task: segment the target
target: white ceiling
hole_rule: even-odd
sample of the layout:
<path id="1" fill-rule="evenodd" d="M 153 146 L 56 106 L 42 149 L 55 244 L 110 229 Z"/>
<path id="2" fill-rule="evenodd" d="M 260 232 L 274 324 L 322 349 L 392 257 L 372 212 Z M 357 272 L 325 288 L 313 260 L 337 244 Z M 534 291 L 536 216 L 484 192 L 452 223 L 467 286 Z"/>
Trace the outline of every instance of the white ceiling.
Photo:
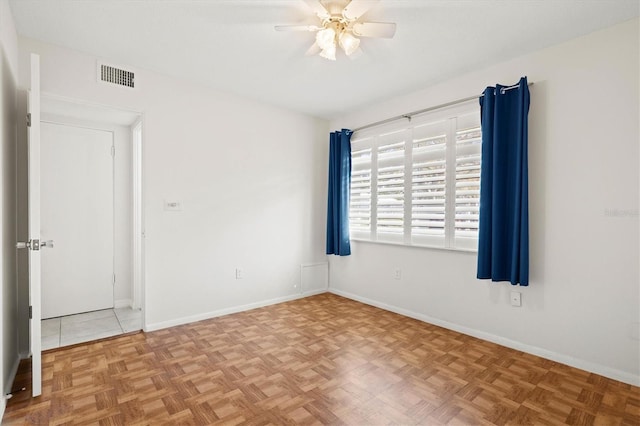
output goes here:
<path id="1" fill-rule="evenodd" d="M 311 115 L 329 119 L 376 101 L 412 91 L 461 74 L 537 50 L 638 16 L 640 2 L 636 0 L 382 0 L 365 15 L 366 20 L 397 22 L 397 31 L 394 39 L 363 39 L 361 46 L 364 53 L 352 61 L 340 52 L 336 62 L 303 55 L 314 40 L 314 34 L 275 32 L 273 26 L 280 24 L 318 24 L 317 19 L 302 0 L 9 0 L 19 35 L 44 41 L 85 52 L 124 65 L 152 70 Z"/>

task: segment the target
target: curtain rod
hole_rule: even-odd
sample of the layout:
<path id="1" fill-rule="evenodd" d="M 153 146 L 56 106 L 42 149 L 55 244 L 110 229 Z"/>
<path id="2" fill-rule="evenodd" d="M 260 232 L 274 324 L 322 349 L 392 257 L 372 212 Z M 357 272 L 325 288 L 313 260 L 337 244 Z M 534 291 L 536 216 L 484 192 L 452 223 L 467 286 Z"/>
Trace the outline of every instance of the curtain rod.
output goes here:
<path id="1" fill-rule="evenodd" d="M 401 119 L 405 118 L 411 120 L 413 116 L 432 111 L 455 105 L 483 97 L 484 93 L 480 95 L 472 96 L 464 98 L 427 108 L 407 113 L 372 123 L 356 128 L 352 131 L 354 132 L 384 124 Z M 519 84 L 516 85 L 504 87 L 500 90 L 504 91 L 513 89 L 519 87 Z M 528 85 L 529 87 L 535 84 L 533 82 L 529 82 Z"/>

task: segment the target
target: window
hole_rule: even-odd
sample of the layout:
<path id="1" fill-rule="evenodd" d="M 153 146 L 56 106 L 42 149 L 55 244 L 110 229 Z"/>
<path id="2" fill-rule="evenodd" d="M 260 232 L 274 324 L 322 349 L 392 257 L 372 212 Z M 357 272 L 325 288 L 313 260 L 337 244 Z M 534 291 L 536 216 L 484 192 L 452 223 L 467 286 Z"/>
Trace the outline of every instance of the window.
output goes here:
<path id="1" fill-rule="evenodd" d="M 404 132 L 392 133 L 378 137 L 376 163 L 376 182 L 375 186 L 376 192 L 376 230 L 379 237 L 394 240 L 402 237 L 404 233 L 405 155 L 405 147 Z"/>
<path id="2" fill-rule="evenodd" d="M 350 217 L 351 239 L 457 249 L 476 249 L 479 217 L 481 134 L 478 106 L 468 104 L 415 118 L 410 122 L 399 122 L 389 125 L 357 132 L 352 138 L 352 171 Z"/>
<path id="3" fill-rule="evenodd" d="M 350 231 L 361 233 L 365 235 L 371 232 L 371 186 L 372 182 L 371 171 L 371 148 L 367 148 L 354 151 L 352 147 L 352 165 L 350 195 L 350 210 L 349 214 L 350 224 Z"/>

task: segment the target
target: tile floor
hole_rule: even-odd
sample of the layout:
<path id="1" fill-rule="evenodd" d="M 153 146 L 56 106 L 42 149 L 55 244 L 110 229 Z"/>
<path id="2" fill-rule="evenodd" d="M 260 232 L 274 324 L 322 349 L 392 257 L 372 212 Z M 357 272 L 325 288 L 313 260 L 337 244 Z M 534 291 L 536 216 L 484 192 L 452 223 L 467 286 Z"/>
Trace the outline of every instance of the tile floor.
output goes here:
<path id="1" fill-rule="evenodd" d="M 116 308 L 96 311 L 61 317 L 41 320 L 42 350 L 51 349 L 99 339 L 142 329 L 142 318 L 141 311 L 128 308 Z"/>

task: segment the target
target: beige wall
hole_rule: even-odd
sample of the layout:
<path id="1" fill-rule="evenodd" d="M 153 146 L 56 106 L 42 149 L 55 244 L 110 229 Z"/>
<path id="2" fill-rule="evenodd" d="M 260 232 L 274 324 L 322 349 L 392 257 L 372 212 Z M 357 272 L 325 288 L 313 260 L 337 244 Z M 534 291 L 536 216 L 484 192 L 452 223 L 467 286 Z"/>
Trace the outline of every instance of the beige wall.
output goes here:
<path id="1" fill-rule="evenodd" d="M 32 52 L 40 55 L 42 93 L 143 112 L 146 255 L 145 317 L 148 330 L 208 317 L 229 311 L 300 296 L 300 264 L 324 261 L 324 229 L 326 210 L 326 178 L 328 122 L 142 70 L 136 70 L 136 90 L 96 82 L 96 58 L 34 40 L 20 39 L 20 84 L 26 85 L 28 55 Z M 182 202 L 181 212 L 164 211 L 165 200 Z M 235 279 L 235 268 L 243 269 L 243 279 Z"/>
<path id="2" fill-rule="evenodd" d="M 0 92 L 2 96 L 0 103 L 0 185 L 2 192 L 0 211 L 0 249 L 2 253 L 2 261 L 0 265 L 0 276 L 2 280 L 2 290 L 0 294 L 0 316 L 2 323 L 2 338 L 0 344 L 0 352 L 2 356 L 0 367 L 3 395 L 10 390 L 18 363 L 17 303 L 16 238 L 16 89 L 17 74 L 16 72 L 17 56 L 16 34 L 7 0 L 0 0 Z M 4 411 L 5 399 L 1 396 L 0 413 Z"/>
<path id="3" fill-rule="evenodd" d="M 490 340 L 631 383 L 640 384 L 640 359 L 639 192 L 639 42 L 638 19 L 634 20 L 503 63 L 352 113 L 332 122 L 331 128 L 356 127 L 385 118 L 481 93 L 487 85 L 516 83 L 524 74 L 532 81 L 529 135 L 530 287 L 513 287 L 509 284 L 476 280 L 476 254 L 470 253 L 354 242 L 351 257 L 331 259 L 331 288 L 335 291 Z M 522 308 L 513 308 L 508 297 L 513 289 L 522 292 Z M 402 281 L 393 280 L 394 268 L 402 268 Z"/>

